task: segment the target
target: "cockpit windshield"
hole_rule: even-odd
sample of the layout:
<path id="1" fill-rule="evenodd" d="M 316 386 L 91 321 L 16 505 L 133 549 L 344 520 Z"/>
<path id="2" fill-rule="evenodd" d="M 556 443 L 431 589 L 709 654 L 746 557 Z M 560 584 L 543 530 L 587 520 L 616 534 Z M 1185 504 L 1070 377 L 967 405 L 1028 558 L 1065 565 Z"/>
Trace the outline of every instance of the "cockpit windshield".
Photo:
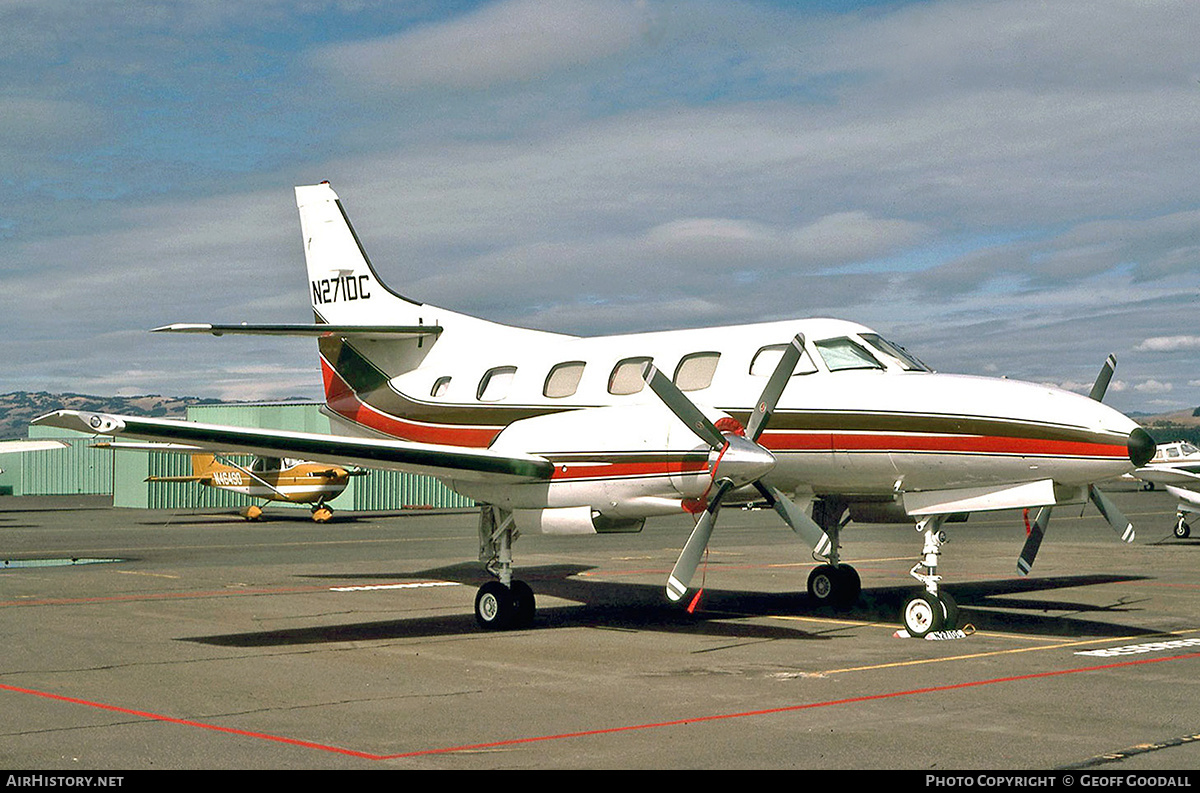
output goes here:
<path id="1" fill-rule="evenodd" d="M 826 366 L 830 372 L 858 369 L 882 369 L 886 368 L 861 345 L 847 337 L 841 337 L 816 341 L 815 346 Z"/>
<path id="2" fill-rule="evenodd" d="M 859 336 L 876 350 L 899 363 L 902 368 L 907 371 L 932 371 L 929 367 L 902 347 L 893 343 L 874 333 L 863 333 Z"/>

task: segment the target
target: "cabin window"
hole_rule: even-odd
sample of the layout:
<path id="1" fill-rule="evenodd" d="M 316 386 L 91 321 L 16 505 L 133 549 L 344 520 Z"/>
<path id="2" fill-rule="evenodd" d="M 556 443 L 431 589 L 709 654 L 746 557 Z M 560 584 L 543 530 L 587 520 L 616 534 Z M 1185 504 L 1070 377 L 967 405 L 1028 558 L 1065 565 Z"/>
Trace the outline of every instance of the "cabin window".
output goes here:
<path id="1" fill-rule="evenodd" d="M 768 377 L 773 373 L 784 353 L 791 344 L 777 344 L 760 348 L 752 360 L 750 374 L 754 376 Z M 809 355 L 806 348 L 802 353 L 792 374 L 794 376 L 814 373 L 818 370 Z"/>
<path id="2" fill-rule="evenodd" d="M 563 398 L 572 396 L 576 393 L 585 367 L 585 361 L 572 361 L 557 364 L 550 371 L 544 384 L 543 395 L 549 398 Z"/>
<path id="3" fill-rule="evenodd" d="M 508 396 L 509 390 L 516 371 L 516 366 L 504 366 L 488 370 L 481 379 L 477 391 L 477 400 L 488 402 L 501 400 Z"/>
<path id="4" fill-rule="evenodd" d="M 897 361 L 904 370 L 911 371 L 932 371 L 925 364 L 902 347 L 889 341 L 874 333 L 863 333 L 859 336 L 877 351 Z"/>
<path id="5" fill-rule="evenodd" d="M 452 378 L 449 376 L 442 376 L 435 381 L 431 389 L 430 393 L 432 397 L 439 397 L 444 395 L 447 391 Z"/>
<path id="6" fill-rule="evenodd" d="M 624 359 L 618 362 L 610 374 L 608 386 L 608 393 L 615 395 L 626 395 L 635 394 L 641 391 L 645 384 L 642 372 L 645 365 L 653 360 L 649 357 L 638 357 Z"/>
<path id="7" fill-rule="evenodd" d="M 695 391 L 708 388 L 711 384 L 720 355 L 720 352 L 698 352 L 683 357 L 676 369 L 673 380 L 676 386 L 682 391 Z"/>
<path id="8" fill-rule="evenodd" d="M 883 369 L 884 367 L 861 345 L 847 337 L 818 341 L 814 344 L 830 372 L 858 369 Z"/>

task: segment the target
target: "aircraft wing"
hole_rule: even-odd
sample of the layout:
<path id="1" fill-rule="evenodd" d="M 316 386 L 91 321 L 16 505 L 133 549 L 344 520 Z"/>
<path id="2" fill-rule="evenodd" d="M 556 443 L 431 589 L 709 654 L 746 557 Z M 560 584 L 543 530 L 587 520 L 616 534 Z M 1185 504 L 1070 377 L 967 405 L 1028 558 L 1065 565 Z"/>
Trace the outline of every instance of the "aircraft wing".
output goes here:
<path id="1" fill-rule="evenodd" d="M 56 449 L 64 448 L 68 445 L 64 442 L 55 440 L 15 440 L 11 441 L 0 441 L 0 454 Z"/>
<path id="2" fill-rule="evenodd" d="M 1193 471 L 1192 468 L 1200 469 L 1200 465 L 1190 465 L 1186 466 L 1152 465 L 1136 469 L 1133 475 L 1138 479 L 1156 484 L 1169 485 L 1175 485 L 1193 489 L 1200 488 L 1200 470 Z"/>
<path id="3" fill-rule="evenodd" d="M 143 440 L 185 444 L 213 451 L 294 457 L 302 459 L 416 473 L 461 480 L 519 483 L 549 480 L 554 466 L 544 458 L 533 455 L 500 454 L 486 449 L 475 449 L 391 440 L 249 428 L 68 410 L 61 410 L 36 418 L 31 424 L 58 427 L 99 435 L 117 436 Z"/>

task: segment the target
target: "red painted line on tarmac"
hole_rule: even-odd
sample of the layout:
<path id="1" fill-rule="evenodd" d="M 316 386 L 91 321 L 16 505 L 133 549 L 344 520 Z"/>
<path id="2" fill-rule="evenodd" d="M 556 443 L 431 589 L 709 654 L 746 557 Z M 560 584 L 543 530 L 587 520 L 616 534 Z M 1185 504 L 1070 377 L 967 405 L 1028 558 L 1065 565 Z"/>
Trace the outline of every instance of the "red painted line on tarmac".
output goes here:
<path id="1" fill-rule="evenodd" d="M 126 708 L 103 703 L 0 684 L 0 690 L 36 696 L 41 698 L 73 704 L 168 723 L 247 737 L 369 759 L 378 760 L 380 756 L 308 741 L 243 730 Z"/>
<path id="2" fill-rule="evenodd" d="M 1143 665 L 1200 658 L 1199 652 L 1163 658 L 1140 659 L 1080 668 L 1037 673 L 862 696 L 829 701 L 740 712 L 708 715 L 658 722 L 512 739 L 383 755 L 365 752 L 309 741 L 221 726 L 193 720 L 179 718 L 35 690 L 0 684 L 0 691 L 22 694 L 168 723 L 296 746 L 371 760 L 391 760 L 443 754 L 494 749 L 575 738 L 608 735 L 692 724 L 796 712 L 807 710 L 955 691 L 998 684 L 1051 678 L 1074 674 L 1126 668 Z"/>
<path id="3" fill-rule="evenodd" d="M 1147 659 L 1074 669 L 1039 673 L 879 694 L 813 703 L 726 714 L 718 714 L 653 723 L 516 739 L 480 744 L 424 750 L 386 756 L 381 759 L 394 759 L 488 749 L 572 738 L 594 736 L 750 717 L 796 712 L 806 710 L 959 690 L 996 684 L 1048 678 L 1084 672 L 1100 671 L 1154 663 L 1200 658 L 1200 652 L 1165 658 Z"/>

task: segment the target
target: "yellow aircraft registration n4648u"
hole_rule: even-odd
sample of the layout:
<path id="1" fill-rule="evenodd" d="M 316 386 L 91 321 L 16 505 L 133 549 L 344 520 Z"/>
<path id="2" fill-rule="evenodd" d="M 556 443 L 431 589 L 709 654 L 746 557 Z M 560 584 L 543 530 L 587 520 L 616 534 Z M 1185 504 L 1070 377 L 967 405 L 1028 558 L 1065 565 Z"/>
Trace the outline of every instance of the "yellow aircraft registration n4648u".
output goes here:
<path id="1" fill-rule="evenodd" d="M 902 347 L 863 325 L 829 318 L 598 337 L 578 337 L 501 325 L 412 300 L 382 284 L 329 183 L 295 188 L 315 319 L 313 324 L 175 324 L 156 329 L 165 332 L 310 336 L 318 340 L 326 406 L 336 434 L 286 432 L 72 411 L 50 413 L 34 422 L 128 438 L 189 444 L 196 447 L 432 474 L 480 505 L 480 559 L 494 576 L 475 595 L 475 615 L 482 628 L 529 626 L 535 614 L 534 593 L 514 575 L 513 543 L 522 531 L 582 535 L 641 531 L 647 518 L 688 512 L 697 522 L 665 584 L 670 600 L 684 598 L 724 505 L 756 503 L 772 506 L 818 561 L 807 580 L 810 597 L 823 604 L 849 604 L 859 596 L 860 578 L 839 552 L 841 533 L 849 521 L 912 522 L 924 542 L 911 572 L 919 584 L 900 616 L 912 636 L 955 626 L 957 605 L 941 585 L 939 561 L 946 519 L 966 513 L 1013 508 L 1039 508 L 1017 567 L 1029 572 L 1053 507 L 1092 501 L 1123 540 L 1133 541 L 1133 528 L 1094 483 L 1130 472 L 1154 453 L 1154 442 L 1135 422 L 1101 402 L 1116 362 L 1108 358 L 1089 396 L 1012 380 L 935 373 Z"/>

